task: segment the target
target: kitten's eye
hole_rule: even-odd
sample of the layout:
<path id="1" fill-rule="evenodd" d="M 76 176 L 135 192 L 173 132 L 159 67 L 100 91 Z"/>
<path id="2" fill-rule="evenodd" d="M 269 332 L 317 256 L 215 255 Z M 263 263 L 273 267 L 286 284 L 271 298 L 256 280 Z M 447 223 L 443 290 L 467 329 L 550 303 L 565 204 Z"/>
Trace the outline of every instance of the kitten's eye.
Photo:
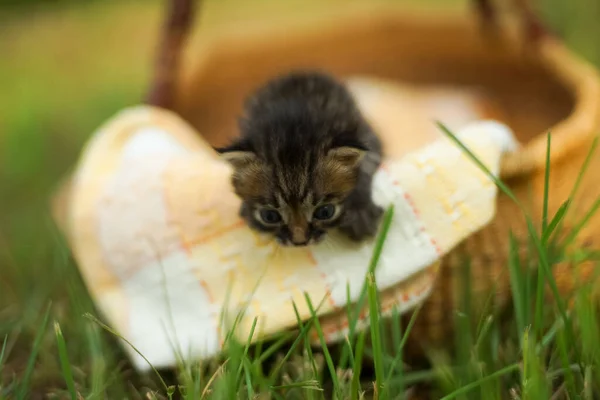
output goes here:
<path id="1" fill-rule="evenodd" d="M 331 219 L 335 215 L 336 207 L 332 204 L 327 204 L 317 207 L 313 214 L 313 217 L 318 220 L 327 220 Z"/>
<path id="2" fill-rule="evenodd" d="M 280 214 L 276 210 L 268 209 L 261 209 L 259 215 L 263 222 L 270 225 L 279 223 L 282 219 Z"/>

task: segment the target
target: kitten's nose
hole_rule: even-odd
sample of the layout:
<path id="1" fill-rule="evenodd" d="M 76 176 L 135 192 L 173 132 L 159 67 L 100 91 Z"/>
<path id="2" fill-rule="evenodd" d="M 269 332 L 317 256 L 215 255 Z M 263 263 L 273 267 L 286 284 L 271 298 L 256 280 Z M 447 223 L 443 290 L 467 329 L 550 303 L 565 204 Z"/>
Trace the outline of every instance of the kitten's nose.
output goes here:
<path id="1" fill-rule="evenodd" d="M 301 227 L 294 227 L 292 230 L 291 241 L 293 245 L 298 246 L 306 245 L 308 243 L 308 239 L 306 230 Z"/>

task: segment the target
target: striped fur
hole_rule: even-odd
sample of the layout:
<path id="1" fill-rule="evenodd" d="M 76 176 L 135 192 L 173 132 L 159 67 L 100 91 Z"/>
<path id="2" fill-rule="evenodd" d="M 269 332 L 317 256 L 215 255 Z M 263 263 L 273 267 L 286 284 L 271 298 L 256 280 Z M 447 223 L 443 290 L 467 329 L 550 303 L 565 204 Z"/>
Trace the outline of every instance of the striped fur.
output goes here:
<path id="1" fill-rule="evenodd" d="M 233 167 L 232 183 L 236 193 L 243 201 L 241 214 L 253 229 L 272 233 L 284 245 L 307 245 L 322 240 L 327 230 L 338 226 L 353 240 L 361 240 L 375 233 L 382 210 L 371 201 L 371 180 L 381 160 L 381 146 L 379 140 L 361 114 L 346 87 L 329 76 L 318 72 L 296 72 L 275 79 L 260 88 L 247 101 L 244 117 L 240 121 L 241 136 L 229 146 L 218 150 Z M 275 222 L 273 211 L 281 219 Z"/>

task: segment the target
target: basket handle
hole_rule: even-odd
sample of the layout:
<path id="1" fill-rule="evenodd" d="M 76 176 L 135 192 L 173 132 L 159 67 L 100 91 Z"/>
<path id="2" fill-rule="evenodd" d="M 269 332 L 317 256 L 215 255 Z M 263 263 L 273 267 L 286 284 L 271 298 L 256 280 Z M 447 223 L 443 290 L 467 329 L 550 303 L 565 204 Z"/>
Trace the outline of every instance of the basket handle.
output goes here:
<path id="1" fill-rule="evenodd" d="M 512 0 L 512 4 L 516 13 L 520 17 L 522 33 L 525 43 L 532 45 L 536 45 L 542 38 L 552 35 L 550 31 L 536 14 L 530 0 Z M 481 21 L 484 29 L 497 29 L 498 25 L 496 9 L 491 0 L 473 0 L 472 3 L 477 14 Z"/>
<path id="2" fill-rule="evenodd" d="M 526 39 L 535 44 L 544 37 L 552 35 L 548 28 L 536 14 L 531 3 L 531 0 L 513 0 L 518 12 L 520 13 L 524 31 L 524 35 Z"/>
<path id="3" fill-rule="evenodd" d="M 173 108 L 181 55 L 195 15 L 196 6 L 195 2 L 201 0 L 167 0 L 167 9 L 166 18 L 163 24 L 160 41 L 154 65 L 153 77 L 151 81 L 150 88 L 145 100 L 146 104 L 167 109 Z M 550 34 L 541 21 L 535 14 L 529 0 L 512 0 L 518 14 L 520 14 L 523 26 L 523 33 L 526 41 L 535 45 L 543 37 Z M 484 29 L 494 29 L 498 27 L 496 10 L 491 0 L 471 0 L 478 15 L 481 20 Z"/>
<path id="4" fill-rule="evenodd" d="M 201 0 L 169 0 L 167 3 L 167 11 L 166 18 L 163 24 L 160 41 L 154 65 L 153 77 L 151 83 L 145 102 L 147 104 L 167 109 L 172 109 L 175 96 L 176 81 L 178 74 L 183 49 L 195 15 L 195 2 Z"/>

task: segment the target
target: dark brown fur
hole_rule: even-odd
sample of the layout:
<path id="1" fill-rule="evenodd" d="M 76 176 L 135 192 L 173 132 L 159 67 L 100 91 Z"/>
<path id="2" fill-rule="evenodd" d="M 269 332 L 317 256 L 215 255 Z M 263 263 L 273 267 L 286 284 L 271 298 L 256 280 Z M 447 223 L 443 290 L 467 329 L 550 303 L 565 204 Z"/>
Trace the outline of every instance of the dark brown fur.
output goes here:
<path id="1" fill-rule="evenodd" d="M 240 122 L 241 136 L 228 147 L 218 150 L 234 169 L 232 184 L 237 194 L 242 200 L 241 214 L 253 229 L 273 233 L 282 244 L 304 245 L 320 241 L 328 229 L 338 227 L 353 240 L 361 240 L 375 233 L 383 210 L 371 201 L 371 178 L 379 165 L 381 156 L 381 145 L 371 128 L 362 116 L 347 88 L 329 76 L 316 72 L 296 72 L 270 81 L 247 100 L 244 117 Z M 273 212 L 279 215 L 281 221 L 266 223 L 276 219 Z"/>

